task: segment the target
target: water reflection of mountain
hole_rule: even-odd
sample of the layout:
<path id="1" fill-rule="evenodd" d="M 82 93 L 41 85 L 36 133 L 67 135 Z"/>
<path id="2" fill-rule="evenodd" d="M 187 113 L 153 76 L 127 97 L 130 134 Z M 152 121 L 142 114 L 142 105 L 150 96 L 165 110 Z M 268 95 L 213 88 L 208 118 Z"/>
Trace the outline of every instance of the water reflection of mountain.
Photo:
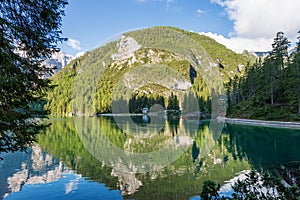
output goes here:
<path id="1" fill-rule="evenodd" d="M 29 149 L 27 153 L 23 153 L 19 152 L 12 154 L 4 154 L 3 157 L 5 159 L 0 162 L 0 197 L 4 198 L 11 193 L 21 191 L 22 187 L 25 185 L 48 183 L 55 181 L 61 177 L 62 173 L 67 172 L 64 168 L 62 163 L 57 159 L 53 158 L 53 156 L 42 151 L 42 149 L 37 145 Z"/>
<path id="2" fill-rule="evenodd" d="M 267 170 L 271 169 L 276 174 L 282 176 L 287 172 L 291 175 L 299 173 L 291 170 L 299 168 L 300 154 L 299 150 L 300 135 L 299 131 L 282 129 L 274 129 L 248 126 L 228 125 L 218 139 L 216 133 L 212 132 L 206 123 L 198 124 L 192 120 L 177 119 L 172 121 L 166 121 L 163 127 L 150 137 L 137 137 L 129 132 L 130 128 L 124 120 L 124 130 L 120 129 L 112 118 L 106 117 L 96 118 L 58 119 L 52 119 L 52 125 L 45 134 L 39 136 L 39 146 L 34 146 L 27 154 L 23 153 L 4 155 L 4 160 L 0 162 L 0 193 L 2 197 L 21 190 L 24 185 L 42 183 L 48 183 L 56 180 L 61 177 L 62 173 L 67 173 L 67 169 L 71 169 L 87 179 L 101 183 L 112 189 L 118 189 L 122 191 L 124 199 L 186 199 L 200 193 L 203 181 L 210 179 L 221 184 L 225 181 L 235 177 L 238 172 L 247 169 Z M 142 173 L 134 173 L 138 165 L 125 157 L 115 155 L 110 146 L 115 146 L 129 152 L 146 153 L 168 146 L 167 144 L 172 144 L 169 149 L 188 145 L 187 149 L 173 162 L 159 170 Z M 108 156 L 101 160 L 95 158 L 90 149 L 99 151 Z M 98 142 L 104 137 L 112 142 L 108 145 Z M 192 123 L 197 124 L 197 129 L 193 128 Z M 104 135 L 96 131 L 100 129 Z M 294 175 L 291 180 L 296 180 Z M 99 144 L 104 145 L 100 149 Z M 156 163 L 154 167 L 160 165 Z"/>
<path id="3" fill-rule="evenodd" d="M 104 184 L 112 189 L 121 189 L 124 197 L 130 199 L 186 199 L 200 193 L 203 181 L 210 179 L 215 181 L 221 183 L 234 177 L 236 173 L 245 169 L 250 169 L 248 162 L 243 158 L 234 160 L 232 153 L 228 150 L 228 146 L 230 137 L 226 134 L 221 136 L 216 142 L 214 138 L 215 133 L 211 133 L 207 125 L 202 124 L 199 129 L 191 129 L 188 125 L 196 122 L 190 121 L 182 121 L 182 118 L 176 123 L 166 122 L 165 126 L 151 138 L 136 138 L 129 134 L 125 134 L 115 123 L 111 118 L 102 118 L 79 118 L 79 122 L 73 119 L 67 119 L 53 120 L 52 125 L 48 130 L 46 135 L 42 135 L 39 139 L 39 143 L 41 147 L 58 158 L 67 166 L 88 179 Z M 89 141 L 88 148 L 101 149 L 103 154 L 113 156 L 109 145 L 99 148 L 96 141 L 102 139 L 103 135 L 96 134 L 99 125 L 105 136 L 116 146 L 130 152 L 150 152 L 158 149 L 162 146 L 166 146 L 166 142 L 174 141 L 174 144 L 182 144 L 189 143 L 188 148 L 181 154 L 177 160 L 160 170 L 143 173 L 133 173 L 136 167 L 134 163 L 122 157 L 103 161 L 95 158 L 81 141 L 84 136 L 85 142 Z"/>

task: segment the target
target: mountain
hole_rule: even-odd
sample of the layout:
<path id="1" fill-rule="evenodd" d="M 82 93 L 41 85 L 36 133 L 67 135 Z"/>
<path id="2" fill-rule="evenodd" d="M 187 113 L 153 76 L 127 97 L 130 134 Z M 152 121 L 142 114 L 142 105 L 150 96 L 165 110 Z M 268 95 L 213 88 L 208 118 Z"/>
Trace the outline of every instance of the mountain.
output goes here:
<path id="1" fill-rule="evenodd" d="M 63 51 L 59 51 L 59 52 L 54 53 L 51 57 L 43 62 L 46 66 L 51 66 L 51 67 L 55 66 L 57 68 L 54 73 L 56 73 L 65 67 L 68 63 L 75 58 L 75 57 L 69 54 L 64 53 Z"/>
<path id="2" fill-rule="evenodd" d="M 180 107 L 182 110 L 192 93 L 196 96 L 201 110 L 209 112 L 210 108 L 210 94 L 222 92 L 223 85 L 236 75 L 240 77 L 244 70 L 244 66 L 249 62 L 249 57 L 243 54 L 237 54 L 209 37 L 172 27 L 152 27 L 122 34 L 119 39 L 106 44 L 98 48 L 86 53 L 82 56 L 73 60 L 65 67 L 51 78 L 56 86 L 54 90 L 49 92 L 46 107 L 55 115 L 93 115 L 94 113 L 113 112 L 112 104 L 116 102 L 117 108 L 125 110 L 128 103 L 131 112 L 137 112 L 143 107 L 159 104 L 170 109 Z"/>
<path id="3" fill-rule="evenodd" d="M 75 58 L 75 57 L 62 51 L 60 51 L 52 54 L 50 58 L 47 59 L 42 62 L 42 65 L 45 65 L 50 67 L 54 67 L 58 68 L 54 71 L 54 74 L 66 66 L 69 62 Z M 15 49 L 14 52 L 18 54 L 22 57 L 25 57 L 26 55 L 26 53 L 25 52 L 18 49 Z"/>
<path id="4" fill-rule="evenodd" d="M 264 58 L 269 55 L 270 55 L 271 51 L 265 51 L 261 52 L 254 52 L 254 54 L 258 57 Z M 295 45 L 288 47 L 287 51 L 288 55 L 290 55 L 295 52 L 296 52 L 297 48 L 297 46 Z"/>

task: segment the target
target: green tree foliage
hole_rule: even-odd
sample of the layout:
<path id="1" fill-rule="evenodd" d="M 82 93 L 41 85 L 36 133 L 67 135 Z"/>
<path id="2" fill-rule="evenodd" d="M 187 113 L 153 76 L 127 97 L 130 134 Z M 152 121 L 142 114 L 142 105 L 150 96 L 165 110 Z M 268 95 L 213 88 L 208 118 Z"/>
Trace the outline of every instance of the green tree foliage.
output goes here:
<path id="1" fill-rule="evenodd" d="M 165 100 L 163 96 L 155 95 L 149 94 L 151 95 L 139 94 L 135 94 L 130 98 L 129 103 L 129 112 L 132 113 L 141 113 L 143 108 L 149 108 L 154 105 L 157 104 L 161 105 L 164 109 L 165 107 Z"/>
<path id="2" fill-rule="evenodd" d="M 291 61 L 289 64 L 289 69 L 288 67 L 285 71 L 284 78 L 286 81 L 285 83 L 290 90 L 285 91 L 284 94 L 288 97 L 290 106 L 296 105 L 298 111 L 297 112 L 299 116 L 300 114 L 300 67 L 300 36 L 298 36 L 299 41 L 298 41 L 296 50 L 291 56 Z M 300 30 L 298 33 L 300 34 Z"/>
<path id="3" fill-rule="evenodd" d="M 203 188 L 201 193 L 201 197 L 205 200 L 210 200 L 219 198 L 218 197 L 218 190 L 220 189 L 220 185 L 215 183 L 216 182 L 210 181 L 208 180 L 203 183 Z"/>
<path id="4" fill-rule="evenodd" d="M 246 159 L 241 159 L 234 162 L 232 153 L 226 150 L 229 148 L 237 150 L 235 143 L 231 144 L 228 135 L 222 135 L 213 147 L 213 157 L 208 156 L 200 158 L 206 152 L 205 148 L 208 143 L 214 142 L 214 133 L 209 130 L 208 123 L 202 124 L 200 129 L 195 130 L 191 128 L 189 120 L 179 124 L 167 120 L 164 128 L 150 138 L 135 138 L 131 129 L 123 130 L 117 125 L 112 117 L 83 117 L 79 118 L 51 119 L 52 125 L 46 129 L 46 133 L 38 135 L 38 143 L 42 149 L 46 151 L 63 162 L 65 166 L 77 172 L 87 179 L 101 183 L 112 189 L 119 189 L 118 184 L 118 177 L 114 177 L 111 173 L 116 163 L 125 168 L 132 165 L 127 158 L 120 155 L 119 151 L 113 151 L 113 145 L 128 152 L 143 153 L 147 153 L 152 152 L 167 146 L 167 142 L 171 142 L 170 138 L 183 134 L 192 136 L 194 142 L 193 147 L 188 148 L 177 160 L 159 171 L 136 174 L 134 176 L 144 184 L 135 193 L 124 196 L 125 199 L 141 199 L 145 200 L 160 199 L 186 199 L 199 194 L 204 181 L 208 179 L 218 183 L 221 183 L 232 178 L 235 174 L 245 169 L 251 169 Z M 228 158 L 226 165 L 214 163 L 214 158 L 222 158 L 225 151 Z M 105 154 L 107 157 L 103 160 L 96 156 L 91 155 L 91 148 L 104 159 Z M 175 151 L 173 148 L 170 149 L 166 148 L 166 153 Z M 107 139 L 111 142 L 107 143 L 98 142 Z M 124 120 L 124 125 L 129 121 Z M 203 174 L 203 170 L 208 172 Z M 153 175 L 157 175 L 154 180 Z M 107 159 L 112 162 L 106 162 Z M 199 162 L 205 164 L 200 165 Z"/>
<path id="5" fill-rule="evenodd" d="M 56 86 L 52 91 L 48 93 L 47 102 L 46 106 L 54 115 L 63 116 L 66 114 L 73 112 L 73 106 L 74 102 L 73 98 L 74 94 L 74 83 L 77 73 L 76 66 L 80 63 L 80 59 L 76 59 L 72 61 L 71 60 L 72 68 L 65 68 L 58 72 L 55 77 L 51 77 L 50 80 L 52 80 L 52 85 Z M 60 85 L 63 84 L 64 86 L 64 90 L 61 90 Z"/>
<path id="6" fill-rule="evenodd" d="M 67 1 L 63 0 L 55 0 L 51 1 L 45 0 L 30 0 L 26 1 L 22 0 L 1 0 L 0 7 L 0 97 L 0 151 L 12 151 L 23 150 L 35 140 L 36 134 L 45 127 L 33 119 L 37 117 L 41 118 L 45 117 L 46 112 L 34 106 L 39 102 L 43 101 L 46 94 L 46 90 L 50 88 L 49 84 L 50 80 L 41 78 L 47 74 L 51 73 L 53 69 L 42 65 L 42 61 L 49 57 L 53 52 L 57 51 L 56 44 L 64 40 L 60 36 L 61 32 L 60 30 L 62 18 Z"/>
<path id="7" fill-rule="evenodd" d="M 228 110 L 229 116 L 235 117 L 277 120 L 300 120 L 300 105 L 299 101 L 300 91 L 299 86 L 300 82 L 299 75 L 299 42 L 297 45 L 296 51 L 289 55 L 288 52 L 289 42 L 282 32 L 278 32 L 272 45 L 273 48 L 269 55 L 262 61 L 258 60 L 252 65 L 248 64 L 245 69 L 245 73 L 241 78 L 235 77 L 227 84 L 228 101 L 230 105 Z"/>
<path id="8" fill-rule="evenodd" d="M 170 110 L 179 110 L 179 102 L 177 96 L 172 93 L 171 94 L 171 95 L 168 99 L 167 109 Z"/>
<path id="9" fill-rule="evenodd" d="M 86 53 L 83 57 L 77 59 L 77 61 L 72 62 L 59 73 L 52 78 L 55 85 L 58 85 L 53 92 L 49 92 L 46 108 L 50 109 L 53 114 L 65 116 L 69 113 L 91 115 L 95 113 L 104 113 L 111 112 L 112 94 L 117 94 L 119 98 L 124 100 L 128 103 L 129 99 L 133 99 L 135 95 L 141 96 L 145 95 L 149 98 L 158 100 L 161 96 L 165 99 L 164 103 L 158 103 L 163 106 L 167 105 L 167 100 L 174 90 L 155 84 L 155 83 L 143 86 L 136 91 L 138 92 L 126 97 L 123 91 L 117 91 L 114 89 L 126 72 L 133 70 L 138 66 L 146 64 L 164 65 L 174 70 L 192 84 L 192 89 L 199 102 L 200 111 L 210 112 L 210 90 L 201 76 L 188 61 L 173 52 L 160 49 L 159 47 L 150 49 L 146 47 L 155 37 L 155 41 L 165 40 L 165 34 L 159 34 L 163 31 L 168 32 L 167 30 L 176 30 L 191 37 L 201 46 L 206 50 L 214 61 L 220 60 L 224 66 L 224 69 L 219 69 L 223 76 L 224 83 L 235 74 L 241 75 L 237 70 L 238 66 L 247 63 L 248 59 L 245 55 L 235 53 L 224 46 L 205 36 L 171 27 L 152 27 L 146 29 L 130 32 L 123 35 L 132 37 L 140 44 L 145 46 L 135 52 L 135 59 L 131 58 L 120 61 L 115 61 L 111 59 L 111 55 L 117 53 L 118 49 L 117 42 L 112 42 L 101 47 Z M 184 49 L 188 45 L 176 38 L 170 36 L 175 43 L 180 43 Z M 159 68 L 153 68 L 153 76 L 156 74 L 162 75 Z M 179 106 L 183 105 L 183 99 L 178 96 Z M 172 34 L 175 31 L 168 31 Z M 74 93 L 71 92 L 72 86 Z M 130 112 L 137 112 L 132 110 Z"/>
<path id="10" fill-rule="evenodd" d="M 90 180 L 96 181 L 100 183 L 105 183 L 106 186 L 112 189 L 117 189 L 116 185 L 117 181 L 116 177 L 111 176 L 111 168 L 104 165 L 92 155 L 90 153 L 86 148 L 76 130 L 76 127 L 73 119 L 59 119 L 52 121 L 52 125 L 46 129 L 45 134 L 41 135 L 42 134 L 38 135 L 38 143 L 43 149 L 62 161 L 66 167 L 74 170 L 78 173 L 86 177 Z M 115 134 L 117 135 L 115 139 L 120 144 L 124 136 L 115 131 L 112 131 L 111 134 Z"/>
<path id="11" fill-rule="evenodd" d="M 247 199 L 252 200 L 263 199 L 268 200 L 272 199 L 277 200 L 299 200 L 300 190 L 295 186 L 290 187 L 286 187 L 281 183 L 279 179 L 276 178 L 268 173 L 265 173 L 261 175 L 257 171 L 252 171 L 248 174 L 246 174 L 246 180 L 239 180 L 232 185 L 233 192 L 231 197 L 226 197 L 218 195 L 219 186 L 212 181 L 208 181 L 204 182 L 202 191 L 201 196 L 204 199 L 227 199 L 242 200 Z"/>

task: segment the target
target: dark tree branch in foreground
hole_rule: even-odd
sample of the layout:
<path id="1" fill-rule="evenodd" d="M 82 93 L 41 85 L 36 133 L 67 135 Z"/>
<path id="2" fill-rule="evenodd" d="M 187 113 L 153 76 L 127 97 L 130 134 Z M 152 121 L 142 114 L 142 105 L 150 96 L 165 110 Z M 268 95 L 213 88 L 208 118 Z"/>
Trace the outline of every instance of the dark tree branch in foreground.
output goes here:
<path id="1" fill-rule="evenodd" d="M 58 51 L 56 44 L 66 39 L 60 37 L 61 32 L 60 30 L 62 18 L 64 14 L 64 9 L 67 4 L 67 0 L 0 0 L 0 152 L 4 152 L 24 150 L 35 140 L 35 136 L 46 126 L 41 124 L 36 118 L 45 118 L 48 113 L 36 105 L 40 105 L 46 94 L 47 90 L 51 88 L 49 79 L 43 79 L 44 75 L 52 73 L 53 69 L 46 66 L 42 65 L 42 61 L 49 57 L 53 52 Z"/>

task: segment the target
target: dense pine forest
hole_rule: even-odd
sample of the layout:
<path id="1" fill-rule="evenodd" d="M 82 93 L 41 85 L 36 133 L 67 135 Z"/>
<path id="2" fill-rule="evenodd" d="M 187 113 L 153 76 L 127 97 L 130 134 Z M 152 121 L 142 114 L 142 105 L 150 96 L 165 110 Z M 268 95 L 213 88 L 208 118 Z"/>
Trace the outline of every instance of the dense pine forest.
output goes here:
<path id="1" fill-rule="evenodd" d="M 228 97 L 228 115 L 232 117 L 273 120 L 294 121 L 300 120 L 300 48 L 300 40 L 297 44 L 297 47 L 288 53 L 288 47 L 290 46 L 290 42 L 283 32 L 278 32 L 272 45 L 272 50 L 264 59 L 259 59 L 253 64 L 249 64 L 246 66 L 244 75 L 240 77 L 236 76 L 227 83 L 226 85 Z"/>

